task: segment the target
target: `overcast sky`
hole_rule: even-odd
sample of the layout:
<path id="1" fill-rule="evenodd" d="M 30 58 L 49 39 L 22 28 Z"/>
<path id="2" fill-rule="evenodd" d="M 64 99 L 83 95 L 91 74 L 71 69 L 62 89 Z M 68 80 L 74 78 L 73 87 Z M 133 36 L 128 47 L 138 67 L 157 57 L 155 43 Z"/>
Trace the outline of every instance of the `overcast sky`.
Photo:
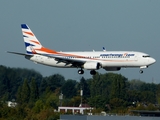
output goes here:
<path id="1" fill-rule="evenodd" d="M 160 73 L 160 51 L 160 0 L 44 0 L 46 1 L 30 0 L 25 1 L 23 0 L 17 0 L 13 1 L 7 0 L 0 0 L 0 32 L 1 40 L 0 49 L 0 64 L 9 67 L 16 67 L 34 69 L 42 74 L 42 75 L 47 76 L 57 73 L 61 74 L 67 79 L 72 79 L 79 80 L 83 76 L 86 78 L 91 78 L 89 71 L 85 70 L 84 75 L 79 75 L 76 68 L 69 69 L 63 68 L 56 68 L 32 63 L 32 62 L 27 60 L 23 57 L 6 53 L 5 51 L 25 52 L 24 44 L 21 31 L 20 24 L 24 23 L 28 24 L 31 29 L 39 40 L 43 46 L 60 51 L 92 51 L 93 49 L 96 51 L 102 50 L 103 45 L 108 51 L 113 50 L 119 51 L 124 50 L 138 51 L 147 53 L 158 61 L 155 64 L 144 70 L 144 74 L 139 74 L 139 68 L 133 68 L 123 69 L 114 73 L 119 73 L 123 75 L 129 79 L 139 79 L 146 82 L 151 82 L 160 83 L 159 75 Z M 103 69 L 99 71 L 101 74 L 108 72 Z"/>

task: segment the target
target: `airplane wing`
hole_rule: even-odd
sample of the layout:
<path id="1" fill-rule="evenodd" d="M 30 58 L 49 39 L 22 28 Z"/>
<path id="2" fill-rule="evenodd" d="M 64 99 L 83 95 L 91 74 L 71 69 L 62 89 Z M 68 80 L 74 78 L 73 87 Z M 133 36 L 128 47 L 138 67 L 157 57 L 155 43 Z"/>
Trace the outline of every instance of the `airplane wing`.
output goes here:
<path id="1" fill-rule="evenodd" d="M 52 58 L 54 58 L 58 63 L 62 62 L 67 64 L 65 65 L 70 64 L 71 64 L 76 67 L 80 67 L 87 61 L 84 60 L 74 59 L 73 56 L 70 56 L 64 57 L 60 55 L 55 55 L 51 54 L 53 55 L 47 54 L 41 54 L 37 53 L 37 54 Z"/>

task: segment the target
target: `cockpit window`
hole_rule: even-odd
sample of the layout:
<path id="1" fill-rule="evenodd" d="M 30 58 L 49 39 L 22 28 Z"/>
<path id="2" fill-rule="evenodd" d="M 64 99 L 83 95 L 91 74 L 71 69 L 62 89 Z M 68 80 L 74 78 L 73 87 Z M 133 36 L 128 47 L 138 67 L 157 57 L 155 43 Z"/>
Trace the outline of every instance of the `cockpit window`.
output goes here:
<path id="1" fill-rule="evenodd" d="M 143 55 L 144 58 L 151 57 L 148 55 Z"/>

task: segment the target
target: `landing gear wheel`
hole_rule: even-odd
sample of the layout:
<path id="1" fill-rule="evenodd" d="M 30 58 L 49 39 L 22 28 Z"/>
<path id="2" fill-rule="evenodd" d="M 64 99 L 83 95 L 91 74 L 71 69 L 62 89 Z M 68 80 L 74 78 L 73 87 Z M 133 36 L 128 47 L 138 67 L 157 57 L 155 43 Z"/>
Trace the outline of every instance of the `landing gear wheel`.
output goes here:
<path id="1" fill-rule="evenodd" d="M 78 70 L 78 74 L 83 74 L 84 72 L 82 69 L 80 70 Z"/>
<path id="2" fill-rule="evenodd" d="M 143 72 L 143 70 L 142 70 L 139 71 L 141 75 Z"/>
<path id="3" fill-rule="evenodd" d="M 91 75 L 95 75 L 96 73 L 96 71 L 95 70 L 91 70 L 90 73 Z"/>

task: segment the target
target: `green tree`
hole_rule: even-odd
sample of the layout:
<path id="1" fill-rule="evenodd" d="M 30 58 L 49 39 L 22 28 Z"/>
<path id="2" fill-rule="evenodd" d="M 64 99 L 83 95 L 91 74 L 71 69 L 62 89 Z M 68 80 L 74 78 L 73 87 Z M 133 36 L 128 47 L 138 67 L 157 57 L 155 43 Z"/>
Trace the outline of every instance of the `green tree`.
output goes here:
<path id="1" fill-rule="evenodd" d="M 149 91 L 154 93 L 155 94 L 157 90 L 157 85 L 153 83 L 143 83 L 140 88 L 140 91 Z"/>
<path id="2" fill-rule="evenodd" d="M 92 79 L 90 80 L 89 81 L 90 91 L 91 97 L 98 96 L 96 95 L 101 95 L 106 98 L 110 98 L 109 97 L 111 93 L 112 85 L 113 80 L 114 82 L 114 76 L 117 74 L 111 73 L 107 73 L 105 74 L 98 74 L 94 75 Z"/>
<path id="3" fill-rule="evenodd" d="M 39 98 L 39 94 L 38 87 L 36 83 L 35 79 L 33 79 L 31 80 L 30 91 L 30 101 L 34 102 Z"/>
<path id="4" fill-rule="evenodd" d="M 126 92 L 127 88 L 126 90 L 126 84 L 127 78 L 126 78 L 121 75 L 117 74 L 116 76 L 115 74 L 112 85 L 111 98 L 113 99 L 114 98 L 125 99 L 126 97 Z"/>
<path id="5" fill-rule="evenodd" d="M 90 89 L 88 84 L 84 77 L 83 76 L 80 80 L 79 84 L 78 85 L 78 89 L 81 90 L 82 88 L 83 92 L 83 97 L 86 98 L 90 96 Z"/>
<path id="6" fill-rule="evenodd" d="M 23 85 L 22 84 L 22 89 L 21 93 L 22 91 L 21 96 L 22 102 L 27 103 L 29 102 L 30 96 L 30 90 L 27 79 L 25 79 Z"/>
<path id="7" fill-rule="evenodd" d="M 143 82 L 139 80 L 134 79 L 129 81 L 128 80 L 129 85 L 129 89 L 132 90 L 140 90 L 141 86 L 146 82 Z"/>
<path id="8" fill-rule="evenodd" d="M 99 107 L 105 109 L 105 105 L 108 104 L 109 104 L 110 99 L 117 98 L 121 99 L 120 98 L 124 99 L 126 91 L 126 83 L 127 79 L 121 75 L 120 74 L 108 73 L 106 74 L 97 74 L 93 76 L 93 80 L 92 78 L 89 83 L 90 83 L 90 89 L 91 97 L 89 99 L 89 104 L 93 106 L 94 104 L 94 107 Z"/>
<path id="9" fill-rule="evenodd" d="M 38 113 L 42 110 L 44 109 L 44 102 L 41 100 L 37 100 L 34 107 L 33 106 L 33 111 L 36 113 Z"/>
<path id="10" fill-rule="evenodd" d="M 41 75 L 37 72 L 33 70 L 24 69 L 20 68 L 11 68 L 0 65 L 0 95 L 2 99 L 4 94 L 5 95 L 6 93 L 10 95 L 8 96 L 7 100 L 15 99 L 16 94 L 19 87 L 20 86 L 23 84 L 23 80 L 26 79 L 30 81 L 33 76 L 38 84 L 39 86 L 39 81 L 41 81 L 42 77 L 42 75 Z"/>
<path id="11" fill-rule="evenodd" d="M 126 101 L 130 102 L 132 104 L 134 102 L 141 101 L 141 92 L 137 90 L 127 90 L 126 93 L 127 96 Z"/>
<path id="12" fill-rule="evenodd" d="M 50 88 L 50 90 L 54 92 L 54 90 L 61 87 L 65 82 L 65 80 L 63 76 L 59 74 L 55 74 L 53 75 L 45 78 L 45 80 L 46 80 L 48 85 Z"/>
<path id="13" fill-rule="evenodd" d="M 57 109 L 58 107 L 59 101 L 58 96 L 57 96 L 53 93 L 48 93 L 47 98 L 44 100 L 46 100 L 45 103 L 45 107 L 48 108 L 52 108 Z"/>
<path id="14" fill-rule="evenodd" d="M 67 80 L 63 86 L 62 87 L 62 91 L 63 95 L 67 98 L 73 98 L 71 97 L 76 96 L 76 91 L 77 91 L 76 86 L 77 82 L 74 80 Z"/>
<path id="15" fill-rule="evenodd" d="M 101 95 L 102 93 L 103 87 L 102 86 L 103 82 L 100 78 L 100 75 L 97 73 L 98 74 L 94 75 L 91 81 L 90 89 L 91 95 L 91 97 L 98 96 L 96 95 Z"/>
<path id="16" fill-rule="evenodd" d="M 110 104 L 112 108 L 124 107 L 125 103 L 126 102 L 122 99 L 118 98 L 112 98 L 114 99 L 110 99 Z"/>
<path id="17" fill-rule="evenodd" d="M 89 105 L 96 108 L 100 108 L 105 109 L 106 105 L 108 101 L 107 102 L 106 98 L 101 95 L 97 95 L 97 96 L 89 98 Z"/>
<path id="18" fill-rule="evenodd" d="M 39 93 L 42 94 L 47 90 L 45 89 L 49 86 L 48 85 L 45 79 L 44 78 L 41 82 L 39 90 Z"/>
<path id="19" fill-rule="evenodd" d="M 143 102 L 154 103 L 155 105 L 156 101 L 156 98 L 154 93 L 150 91 L 142 91 L 141 94 L 140 98 L 141 96 L 141 102 Z"/>
<path id="20" fill-rule="evenodd" d="M 159 105 L 160 103 L 160 84 L 157 85 L 156 98 Z"/>
<path id="21" fill-rule="evenodd" d="M 19 86 L 16 96 L 17 100 L 16 100 L 20 105 L 22 102 L 22 86 L 23 85 Z"/>

